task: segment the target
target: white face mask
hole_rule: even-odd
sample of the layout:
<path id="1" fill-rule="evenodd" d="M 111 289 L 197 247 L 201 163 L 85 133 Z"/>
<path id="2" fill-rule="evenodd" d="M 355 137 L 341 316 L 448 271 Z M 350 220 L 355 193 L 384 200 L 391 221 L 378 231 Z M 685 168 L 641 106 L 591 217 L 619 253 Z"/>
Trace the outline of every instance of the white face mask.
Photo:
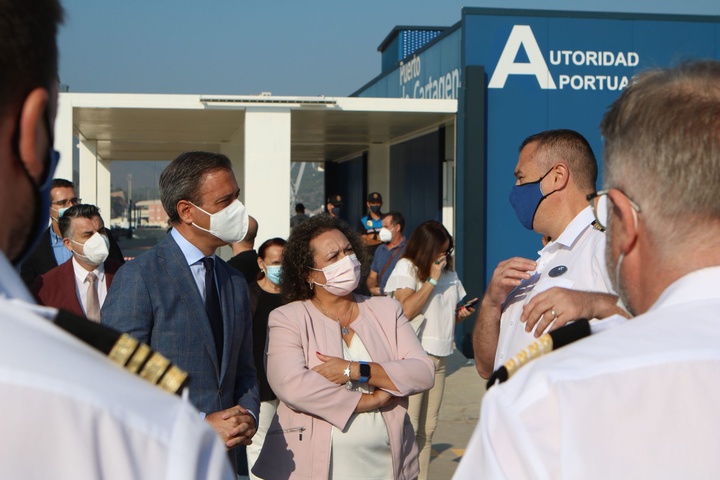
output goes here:
<path id="1" fill-rule="evenodd" d="M 109 254 L 109 239 L 105 236 L 97 232 L 96 232 L 83 244 L 70 239 L 73 243 L 84 246 L 83 247 L 84 254 L 80 254 L 73 249 L 74 254 L 85 259 L 91 265 L 97 266 L 103 263 L 107 258 Z"/>
<path id="2" fill-rule="evenodd" d="M 209 213 L 191 202 L 192 205 L 210 217 L 210 228 L 206 229 L 199 226 L 193 222 L 192 225 L 199 229 L 207 232 L 226 243 L 235 243 L 241 241 L 245 236 L 247 232 L 249 223 L 249 218 L 245 206 L 237 199 L 225 208 L 213 214 Z"/>
<path id="3" fill-rule="evenodd" d="M 361 265 L 354 253 L 322 269 L 311 268 L 313 270 L 322 271 L 326 278 L 326 283 L 322 284 L 315 282 L 314 283 L 324 288 L 330 293 L 337 296 L 344 296 L 352 292 L 359 285 Z"/>
<path id="4" fill-rule="evenodd" d="M 392 232 L 388 229 L 384 227 L 382 227 L 379 233 L 379 240 L 382 242 L 387 243 L 391 241 L 392 239 Z"/>

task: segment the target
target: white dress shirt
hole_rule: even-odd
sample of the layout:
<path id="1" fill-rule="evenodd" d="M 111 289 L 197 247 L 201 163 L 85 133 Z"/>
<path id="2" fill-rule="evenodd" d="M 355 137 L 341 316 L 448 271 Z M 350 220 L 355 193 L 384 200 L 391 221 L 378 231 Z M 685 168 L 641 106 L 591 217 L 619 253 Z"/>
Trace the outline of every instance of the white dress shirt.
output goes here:
<path id="1" fill-rule="evenodd" d="M 525 324 L 520 321 L 524 306 L 537 294 L 554 287 L 559 287 L 582 291 L 588 291 L 614 294 L 606 269 L 604 257 L 605 243 L 605 234 L 592 226 L 594 216 L 589 205 L 575 217 L 558 238 L 539 251 L 536 271 L 531 273 L 531 278 L 524 281 L 510 293 L 504 304 L 494 365 L 495 370 L 535 340 L 533 334 L 524 330 Z"/>
<path id="2" fill-rule="evenodd" d="M 90 272 L 80 265 L 74 255 L 72 259 L 75 278 L 76 293 L 80 302 L 83 312 L 87 317 L 87 296 L 90 285 L 89 281 L 87 281 L 87 277 Z M 101 308 L 107 295 L 107 283 L 105 277 L 104 264 L 101 264 L 91 272 L 96 275 L 97 279 L 96 283 L 97 287 L 99 305 Z"/>
<path id="3" fill-rule="evenodd" d="M 440 357 L 451 355 L 453 351 L 454 332 L 457 304 L 466 294 L 462 284 L 458 277 L 456 272 L 443 270 L 440 279 L 420 311 L 410 322 L 417 334 L 425 351 L 430 354 Z M 385 292 L 389 294 L 399 289 L 408 288 L 415 291 L 419 290 L 424 282 L 419 280 L 416 275 L 417 268 L 409 259 L 403 258 L 398 261 L 389 278 L 385 287 Z"/>
<path id="4" fill-rule="evenodd" d="M 0 478 L 17 479 L 51 478 L 56 479 L 157 479 L 234 478 L 223 444 L 188 401 L 168 394 L 113 364 L 107 358 L 54 325 L 50 321 L 57 313 L 56 309 L 34 305 L 20 278 L 0 251 L 0 396 L 5 414 L 0 417 Z"/>
<path id="5" fill-rule="evenodd" d="M 528 364 L 506 383 L 492 387 L 484 397 L 479 422 L 455 475 L 455 479 L 493 478 L 644 479 L 717 479 L 720 475 L 720 341 L 720 266 L 696 271 L 678 280 L 667 288 L 648 312 L 609 330 L 593 335 Z"/>

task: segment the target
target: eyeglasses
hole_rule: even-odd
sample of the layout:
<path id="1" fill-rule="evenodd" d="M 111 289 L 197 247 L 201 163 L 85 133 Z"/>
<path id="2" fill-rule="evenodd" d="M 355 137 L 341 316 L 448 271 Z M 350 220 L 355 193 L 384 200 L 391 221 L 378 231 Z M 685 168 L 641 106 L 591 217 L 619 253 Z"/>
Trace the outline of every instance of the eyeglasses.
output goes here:
<path id="1" fill-rule="evenodd" d="M 70 206 L 74 206 L 80 203 L 81 203 L 82 200 L 76 197 L 72 197 L 74 198 L 57 201 L 50 202 L 54 205 L 57 205 L 61 207 L 64 207 L 70 205 Z"/>
<path id="2" fill-rule="evenodd" d="M 590 204 L 597 222 L 603 230 L 607 228 L 608 216 L 608 193 L 611 189 L 606 189 L 590 194 L 586 197 Z M 640 212 L 641 210 L 640 206 L 629 197 L 625 193 L 618 189 L 615 189 L 624 195 L 628 200 L 633 210 L 633 215 L 637 224 L 637 218 L 635 212 Z"/>

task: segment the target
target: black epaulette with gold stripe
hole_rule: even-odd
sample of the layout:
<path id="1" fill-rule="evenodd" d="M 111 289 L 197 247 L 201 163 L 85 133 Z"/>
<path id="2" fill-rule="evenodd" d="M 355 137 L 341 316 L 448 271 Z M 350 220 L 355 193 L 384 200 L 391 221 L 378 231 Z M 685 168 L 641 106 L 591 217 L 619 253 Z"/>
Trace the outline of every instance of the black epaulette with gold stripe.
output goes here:
<path id="1" fill-rule="evenodd" d="M 585 319 L 581 319 L 566 325 L 558 329 L 542 335 L 539 339 L 520 352 L 514 357 L 506 362 L 491 375 L 487 382 L 487 390 L 497 382 L 502 383 L 508 380 L 520 368 L 534 359 L 552 351 L 574 342 L 591 334 L 589 321 Z"/>
<path id="2" fill-rule="evenodd" d="M 596 220 L 593 220 L 593 221 L 591 224 L 592 227 L 601 232 L 605 232 L 606 229 Z"/>
<path id="3" fill-rule="evenodd" d="M 114 362 L 133 374 L 138 375 L 147 381 L 170 393 L 180 395 L 189 380 L 188 374 L 184 371 L 171 363 L 167 358 L 157 352 L 153 352 L 150 347 L 127 334 L 119 332 L 105 325 L 90 321 L 64 310 L 59 310 L 54 322 L 59 327 L 85 343 L 106 355 Z"/>

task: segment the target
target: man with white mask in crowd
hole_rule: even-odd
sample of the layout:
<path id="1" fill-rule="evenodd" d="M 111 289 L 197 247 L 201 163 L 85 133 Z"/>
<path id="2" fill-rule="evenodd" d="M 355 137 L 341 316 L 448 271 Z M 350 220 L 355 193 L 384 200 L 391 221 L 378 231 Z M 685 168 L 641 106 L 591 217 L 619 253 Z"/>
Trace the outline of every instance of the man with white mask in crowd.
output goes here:
<path id="1" fill-rule="evenodd" d="M 73 206 L 66 210 L 58 222 L 64 245 L 72 256 L 72 260 L 64 263 L 37 278 L 33 286 L 33 292 L 38 302 L 44 305 L 63 309 L 97 322 L 100 320 L 100 309 L 104 301 L 114 276 L 121 264 L 108 258 L 109 252 L 109 240 L 98 208 L 93 205 L 80 204 Z"/>
<path id="2" fill-rule="evenodd" d="M 383 245 L 379 246 L 375 251 L 366 284 L 369 290 L 372 295 L 385 295 L 384 288 L 397 262 L 402 255 L 405 249 L 405 238 L 403 234 L 405 223 L 404 216 L 399 212 L 394 211 L 386 213 L 382 219 L 382 227 L 378 236 Z"/>
<path id="3" fill-rule="evenodd" d="M 64 263 L 72 257 L 72 252 L 65 247 L 60 227 L 60 219 L 69 208 L 82 202 L 78 197 L 73 183 L 68 180 L 60 178 L 54 178 L 50 186 L 50 204 L 49 209 L 50 225 L 42 235 L 40 240 L 21 266 L 21 275 L 27 286 L 32 287 L 36 279 L 41 275 Z M 120 248 L 114 238 L 108 236 L 109 242 L 109 257 L 120 264 L 124 263 L 124 258 Z"/>
<path id="4" fill-rule="evenodd" d="M 248 229 L 248 213 L 238 199 L 239 189 L 228 157 L 218 153 L 197 151 L 182 153 L 165 168 L 160 177 L 160 197 L 173 229 L 159 244 L 119 269 L 101 312 L 102 323 L 129 334 L 150 345 L 191 375 L 190 399 L 225 442 L 233 467 L 238 467 L 235 447 L 249 444 L 256 430 L 259 405 L 258 387 L 252 354 L 252 325 L 247 284 L 242 274 L 214 254 L 217 247 L 242 240 Z"/>

